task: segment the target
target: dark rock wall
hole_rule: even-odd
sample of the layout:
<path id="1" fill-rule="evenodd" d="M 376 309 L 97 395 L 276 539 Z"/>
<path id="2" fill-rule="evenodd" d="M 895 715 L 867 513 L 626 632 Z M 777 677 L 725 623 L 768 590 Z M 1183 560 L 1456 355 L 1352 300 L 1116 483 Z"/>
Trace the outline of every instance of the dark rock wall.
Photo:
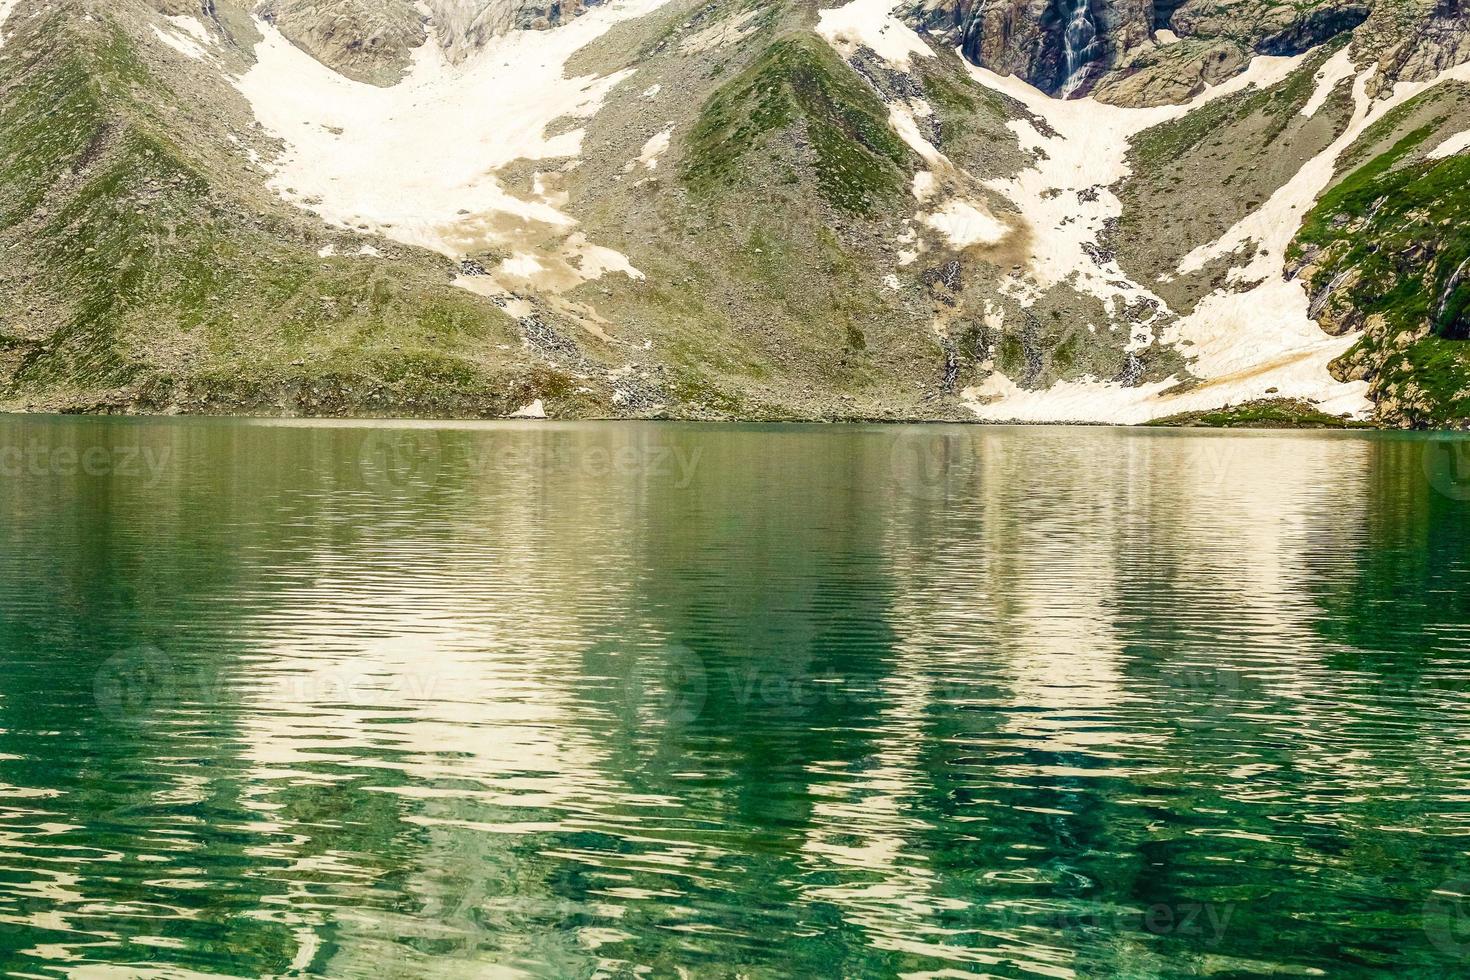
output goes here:
<path id="1" fill-rule="evenodd" d="M 1118 84 L 1145 64 L 1150 69 L 1149 92 L 1173 92 L 1184 99 L 1206 84 L 1195 57 L 1166 57 L 1154 34 L 1166 28 L 1184 39 L 1206 43 L 1218 65 L 1243 67 L 1250 54 L 1294 55 L 1348 32 L 1355 32 L 1360 62 L 1379 61 L 1379 87 L 1401 80 L 1424 80 L 1451 66 L 1470 60 L 1470 0 L 1310 0 L 1304 3 L 1282 3 L 1275 0 L 1090 0 L 1090 14 L 1100 39 L 1084 84 L 1073 86 L 1067 95 L 1082 96 L 1101 83 L 1104 91 L 1125 102 L 1144 87 Z M 910 9 L 909 22 L 961 48 L 967 60 L 1000 73 L 1018 76 L 1050 94 L 1060 94 L 1067 80 L 1063 35 L 1072 6 L 1072 0 L 921 0 Z M 1173 62 L 1184 76 L 1175 85 L 1166 77 Z"/>

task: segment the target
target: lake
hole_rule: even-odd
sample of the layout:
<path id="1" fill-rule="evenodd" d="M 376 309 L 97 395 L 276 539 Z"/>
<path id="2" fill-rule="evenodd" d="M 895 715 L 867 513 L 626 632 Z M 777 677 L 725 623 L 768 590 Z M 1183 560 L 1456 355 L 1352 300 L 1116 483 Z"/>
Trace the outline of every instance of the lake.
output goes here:
<path id="1" fill-rule="evenodd" d="M 1470 442 L 1407 434 L 1208 432 L 1049 427 L 335 423 L 0 417 L 0 969 L 15 974 L 417 976 L 907 976 L 1448 975 L 1470 968 Z"/>

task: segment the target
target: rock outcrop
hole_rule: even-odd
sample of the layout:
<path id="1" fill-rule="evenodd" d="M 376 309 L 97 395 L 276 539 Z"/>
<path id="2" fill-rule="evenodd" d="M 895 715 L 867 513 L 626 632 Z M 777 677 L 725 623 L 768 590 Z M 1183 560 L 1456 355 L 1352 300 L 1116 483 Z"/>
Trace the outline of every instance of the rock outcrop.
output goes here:
<path id="1" fill-rule="evenodd" d="M 423 44 L 427 38 L 422 16 L 412 5 L 394 0 L 265 0 L 255 10 L 258 15 L 277 26 L 291 40 L 323 63 L 351 78 L 376 84 L 390 84 L 400 78 L 408 63 L 411 50 Z"/>
<path id="2" fill-rule="evenodd" d="M 1462 0 L 1409 0 L 1401 3 L 1380 3 L 1355 37 L 1355 49 L 1361 60 L 1378 62 L 1380 71 L 1370 87 L 1371 94 L 1379 94 L 1398 81 L 1426 81 L 1446 69 L 1470 60 L 1470 4 Z"/>
<path id="3" fill-rule="evenodd" d="M 382 85 L 393 84 L 401 78 L 414 49 L 427 42 L 427 22 L 432 21 L 438 41 L 451 61 L 458 62 L 493 38 L 517 29 L 550 29 L 578 15 L 599 0 L 426 0 L 422 7 L 411 0 L 261 0 L 254 12 L 274 23 L 290 39 L 319 60 L 350 78 Z"/>
<path id="4" fill-rule="evenodd" d="M 427 0 L 426 4 L 437 27 L 439 40 L 452 61 L 458 61 L 493 38 L 517 29 L 543 30 L 552 28 L 579 15 L 588 7 L 596 5 L 600 0 Z"/>
<path id="5" fill-rule="evenodd" d="M 1461 0 L 1442 0 L 1422 10 L 1377 0 L 1388 11 L 1375 14 L 1374 0 L 1318 0 L 1314 3 L 1288 4 L 1263 0 L 1051 0 L 924 0 L 909 11 L 909 21 L 959 47 L 968 60 L 1002 74 L 1015 75 L 1060 98 L 1094 94 L 1101 100 L 1122 105 L 1153 105 L 1182 102 L 1243 69 L 1252 54 L 1287 55 L 1299 53 L 1362 25 L 1376 15 L 1383 25 L 1371 54 L 1382 59 L 1385 79 L 1426 77 L 1470 57 Z M 1084 58 L 1078 59 L 1077 37 L 1088 40 Z"/>

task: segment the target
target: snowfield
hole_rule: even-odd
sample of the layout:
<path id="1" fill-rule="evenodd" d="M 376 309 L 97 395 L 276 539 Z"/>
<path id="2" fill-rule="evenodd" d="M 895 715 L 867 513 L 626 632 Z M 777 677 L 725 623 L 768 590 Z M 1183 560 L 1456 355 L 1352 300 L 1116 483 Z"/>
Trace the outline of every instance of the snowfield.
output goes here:
<path id="1" fill-rule="evenodd" d="M 1466 131 L 1443 142 L 1428 154 L 1428 159 L 1442 159 L 1465 151 L 1470 148 L 1470 131 Z"/>
<path id="2" fill-rule="evenodd" d="M 1316 401 L 1324 412 L 1364 417 L 1370 410 L 1365 382 L 1338 384 L 1327 372 L 1327 364 L 1353 344 L 1355 336 L 1329 337 L 1307 315 L 1308 300 L 1301 284 L 1283 279 L 1284 254 L 1312 203 L 1330 181 L 1337 157 L 1374 121 L 1403 101 L 1445 79 L 1470 77 L 1470 65 L 1447 71 L 1431 82 L 1397 86 L 1391 98 L 1370 103 L 1365 94 L 1371 68 L 1359 72 L 1345 49 L 1323 64 L 1302 114 L 1313 116 L 1341 83 L 1352 79 L 1358 108 L 1346 132 L 1266 203 L 1219 239 L 1190 253 L 1180 271 L 1196 270 L 1213 258 L 1250 252 L 1250 259 L 1232 272 L 1228 286 L 1207 296 L 1190 315 L 1178 319 L 1148 287 L 1130 279 L 1114 261 L 1099 262 L 1089 250 L 1123 206 L 1110 188 L 1128 175 L 1129 142 L 1142 131 L 1250 86 L 1271 87 L 1297 69 L 1308 56 L 1254 58 L 1247 70 L 1182 105 L 1137 109 L 1105 105 L 1090 98 L 1057 100 L 1022 81 L 967 64 L 972 80 L 1018 100 L 1047 124 L 1048 134 L 1024 119 L 1010 123 L 1024 149 L 1036 151 L 1034 164 L 1014 177 L 985 184 L 1014 203 L 1029 226 L 1030 255 L 1025 271 L 1009 277 L 1001 291 L 1025 308 L 1053 286 L 1064 283 L 1100 298 L 1110 313 L 1143 301 L 1154 305 L 1160 314 L 1134 331 L 1125 349 L 1138 352 L 1158 343 L 1181 346 L 1199 382 L 1186 387 L 1177 378 L 1135 387 L 1093 378 L 1058 383 L 1045 390 L 1024 390 L 998 371 L 962 394 L 977 418 L 994 421 L 1139 423 L 1178 413 L 1222 407 L 1268 396 Z M 924 39 L 893 15 L 893 0 L 855 0 L 821 15 L 820 33 L 845 57 L 866 44 L 898 71 L 908 71 L 912 58 L 933 56 Z M 982 202 L 959 199 L 941 203 L 919 219 L 957 248 L 993 240 L 973 215 L 989 217 Z M 918 134 L 915 105 L 892 105 L 893 126 L 931 167 L 953 166 Z M 921 174 L 913 191 L 922 204 L 942 194 L 933 174 Z M 1467 148 L 1453 139 L 1439 151 L 1447 155 Z M 923 248 L 919 241 L 901 257 L 910 262 Z"/>
<path id="3" fill-rule="evenodd" d="M 890 125 L 927 167 L 912 180 L 917 210 L 896 240 L 897 267 L 907 266 L 928 248 L 978 251 L 1016 241 L 1020 258 L 999 283 L 1004 306 L 986 304 L 984 320 L 999 330 L 1008 310 L 1026 309 L 1059 284 L 1099 299 L 1113 321 L 1087 325 L 1094 332 L 1116 330 L 1121 350 L 1140 353 L 1160 344 L 1185 352 L 1193 375 L 1133 387 L 1091 377 L 1028 391 L 998 371 L 961 394 L 974 416 L 983 420 L 1134 423 L 1271 396 L 1314 401 L 1327 413 L 1367 416 L 1367 384 L 1334 382 L 1326 367 L 1357 339 L 1327 336 L 1309 316 L 1303 285 L 1283 278 L 1286 250 L 1311 205 L 1331 181 L 1339 155 L 1372 124 L 1397 105 L 1446 79 L 1470 80 L 1470 63 L 1447 71 L 1431 82 L 1398 85 L 1387 99 L 1367 98 L 1372 68 L 1359 70 L 1346 47 L 1323 64 L 1302 114 L 1315 115 L 1341 85 L 1350 84 L 1356 108 L 1344 132 L 1253 213 L 1185 257 L 1178 271 L 1190 274 L 1223 257 L 1236 263 L 1225 282 L 1183 317 L 1096 247 L 1123 209 L 1112 188 L 1129 175 L 1129 144 L 1141 132 L 1252 86 L 1271 87 L 1300 67 L 1310 55 L 1253 58 L 1247 70 L 1182 105 L 1127 109 L 1084 99 L 1056 100 L 1026 83 L 965 63 L 972 81 L 1017 101 L 1043 124 L 1022 117 L 1008 124 L 1033 162 L 1011 177 L 981 181 L 954 163 L 925 137 L 921 121 L 933 111 L 920 99 L 889 99 Z M 331 223 L 459 258 L 494 252 L 510 256 L 461 286 L 504 301 L 510 293 L 555 294 L 604 275 L 643 276 L 623 254 L 589 241 L 567 210 L 561 172 L 576 166 L 584 131 L 566 122 L 595 116 L 610 91 L 635 71 L 567 77 L 570 57 L 617 24 L 655 12 L 668 0 L 614 0 L 550 31 L 511 31 L 454 63 L 435 36 L 415 51 L 407 77 L 388 89 L 352 81 L 315 60 L 262 20 L 256 65 L 235 81 L 262 125 L 286 146 L 270 165 L 274 190 Z M 818 33 L 844 58 L 868 48 L 897 72 L 911 71 L 915 60 L 936 57 L 926 40 L 893 14 L 897 0 L 854 0 L 819 13 Z M 194 18 L 170 18 L 157 37 L 188 57 L 204 58 L 213 39 Z M 703 50 L 743 38 L 754 10 L 687 38 L 688 51 Z M 671 146 L 673 123 L 649 139 L 624 171 L 655 171 Z M 517 161 L 547 162 L 525 190 L 502 183 L 502 170 Z M 1468 132 L 1433 150 L 1440 157 L 1470 149 Z M 1156 311 L 1142 324 L 1124 322 L 1123 309 Z M 0 0 L 0 27 L 16 1 Z M 898 290 L 897 275 L 886 275 L 884 289 Z M 943 312 L 930 327 L 945 336 Z M 654 84 L 641 97 L 653 101 L 661 90 Z"/>
<path id="4" fill-rule="evenodd" d="M 497 172 L 514 161 L 554 161 L 558 170 L 580 154 L 582 129 L 547 130 L 556 119 L 585 119 L 596 113 L 608 92 L 631 73 L 567 78 L 565 67 L 571 56 L 618 23 L 656 10 L 668 0 L 623 0 L 598 7 L 552 31 L 513 31 L 493 40 L 459 64 L 451 64 L 435 39 L 416 49 L 407 78 L 388 89 L 346 79 L 292 44 L 272 24 L 256 21 L 264 39 L 257 47 L 257 64 L 235 83 L 251 104 L 258 120 L 288 148 L 275 164 L 271 185 L 289 200 L 339 226 L 370 232 L 456 258 L 502 247 L 522 254 L 505 277 L 554 292 L 613 271 L 637 276 L 626 257 L 575 235 L 576 221 L 560 209 L 565 203 L 554 172 L 538 175 L 530 194 L 503 186 Z"/>
<path id="5" fill-rule="evenodd" d="M 5 25 L 19 0 L 0 0 L 0 47 L 4 46 L 7 36 L 4 30 Z"/>
<path id="6" fill-rule="evenodd" d="M 1362 417 L 1370 410 L 1364 381 L 1341 385 L 1328 374 L 1327 365 L 1357 339 L 1329 337 L 1306 315 L 1308 300 L 1300 284 L 1282 279 L 1285 248 L 1299 226 L 1304 210 L 1287 217 L 1272 215 L 1275 249 L 1256 257 L 1259 285 L 1245 292 L 1218 290 L 1203 300 L 1191 314 L 1128 346 L 1139 351 L 1157 342 L 1181 346 L 1202 383 L 1177 392 L 1178 377 L 1133 388 L 1098 379 L 1062 382 L 1045 391 L 1025 391 L 998 374 L 966 393 L 977 416 L 988 420 L 1105 422 L 1133 424 L 1184 412 L 1213 409 L 1268 396 L 1316 401 L 1324 412 Z M 1096 239 L 1107 219 L 1121 214 L 1121 203 L 1108 187 L 1129 174 L 1126 158 L 1131 139 L 1154 125 L 1181 117 L 1211 101 L 1254 85 L 1264 88 L 1277 84 L 1300 66 L 1306 54 L 1290 58 L 1257 56 L 1246 71 L 1183 105 L 1141 109 L 1108 106 L 1091 99 L 1056 101 L 1022 82 L 972 67 L 972 77 L 1020 100 L 1059 134 L 1046 138 L 1025 122 L 1014 124 L 1025 145 L 1041 148 L 1047 157 L 1014 180 L 995 185 L 1032 218 L 1035 237 L 1032 274 L 1040 288 L 1067 280 L 1117 307 L 1147 299 L 1168 314 L 1168 307 L 1144 285 L 1131 281 L 1113 261 L 1099 266 L 1082 247 Z M 1340 79 L 1330 70 L 1317 86 L 1330 92 Z M 1062 195 L 1043 195 L 1046 188 L 1061 188 Z M 1078 199 L 1079 190 L 1087 190 L 1090 202 Z M 1017 283 L 1022 296 L 1031 282 Z"/>
<path id="7" fill-rule="evenodd" d="M 151 29 L 158 40 L 186 57 L 195 60 L 203 60 L 208 55 L 208 48 L 213 47 L 214 41 L 204 24 L 196 17 L 184 15 L 166 17 L 167 29 L 155 26 Z"/>

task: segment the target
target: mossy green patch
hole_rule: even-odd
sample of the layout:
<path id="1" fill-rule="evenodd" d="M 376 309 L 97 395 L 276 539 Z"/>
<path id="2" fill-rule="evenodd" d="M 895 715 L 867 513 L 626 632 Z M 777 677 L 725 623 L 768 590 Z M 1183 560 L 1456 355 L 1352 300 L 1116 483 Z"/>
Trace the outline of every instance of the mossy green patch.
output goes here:
<path id="1" fill-rule="evenodd" d="M 1368 424 L 1324 413 L 1310 403 L 1293 399 L 1262 399 L 1241 405 L 1212 410 L 1184 413 L 1152 421 L 1147 425 L 1159 427 L 1258 428 L 1301 428 L 1324 429 L 1367 428 Z"/>
<path id="2" fill-rule="evenodd" d="M 41 203 L 50 188 L 69 173 L 73 165 L 102 151 L 108 136 L 108 119 L 91 64 L 72 51 L 46 58 L 38 53 L 21 69 L 29 75 L 27 84 L 9 86 L 0 100 L 0 229 L 9 228 L 30 215 Z M 46 63 L 36 71 L 37 61 Z"/>
<path id="3" fill-rule="evenodd" d="M 1432 121 L 1402 135 L 1386 150 L 1370 157 L 1349 153 L 1362 162 L 1325 193 L 1306 218 L 1289 252 L 1292 261 L 1311 264 L 1308 287 L 1313 295 L 1327 295 L 1334 309 L 1349 310 L 1353 320 L 1370 328 L 1341 363 L 1354 365 L 1372 384 L 1376 396 L 1392 405 L 1398 421 L 1416 425 L 1454 424 L 1470 417 L 1470 405 L 1464 397 L 1470 382 L 1470 266 L 1470 157 L 1455 155 L 1434 161 L 1416 154 L 1439 127 Z M 1382 143 L 1393 130 L 1366 133 L 1360 142 Z"/>
<path id="4" fill-rule="evenodd" d="M 497 350 L 520 350 L 513 322 L 488 302 L 450 286 L 447 270 L 415 256 L 393 263 L 363 258 L 321 259 L 298 223 L 232 197 L 229 183 L 182 147 L 162 121 L 177 97 L 134 56 L 124 35 L 104 22 L 84 29 L 63 20 L 51 25 L 52 41 L 0 66 L 5 98 L 0 104 L 0 289 L 18 284 L 55 304 L 39 312 L 16 307 L 0 312 L 0 398 L 107 408 L 115 397 L 158 408 L 182 391 L 204 404 L 270 399 L 272 391 L 315 392 L 321 410 L 351 411 L 369 391 L 376 402 L 361 408 L 391 411 L 429 396 L 458 412 L 496 411 L 525 393 Z"/>
<path id="5" fill-rule="evenodd" d="M 1262 145 L 1268 145 L 1291 125 L 1297 113 L 1310 99 L 1316 87 L 1316 71 L 1348 38 L 1343 37 L 1324 46 L 1280 83 L 1265 89 L 1253 87 L 1235 95 L 1215 99 L 1176 119 L 1165 122 L 1144 131 L 1133 140 L 1130 152 L 1135 168 L 1146 172 L 1176 160 L 1215 134 L 1248 117 L 1258 114 L 1273 121 L 1262 137 Z"/>
<path id="6" fill-rule="evenodd" d="M 1414 382 L 1439 409 L 1438 419 L 1448 421 L 1462 421 L 1470 418 L 1470 354 L 1463 343 L 1432 336 L 1422 338 L 1407 348 L 1403 354 Z"/>
<path id="7" fill-rule="evenodd" d="M 744 161 L 758 147 L 775 133 L 800 132 L 809 144 L 816 183 L 824 198 L 835 207 L 856 214 L 873 214 L 899 196 L 911 168 L 910 152 L 889 126 L 886 106 L 819 38 L 803 35 L 785 38 L 772 44 L 753 65 L 718 89 L 705 104 L 691 134 L 682 177 L 695 191 L 709 193 L 740 182 L 745 176 Z"/>

